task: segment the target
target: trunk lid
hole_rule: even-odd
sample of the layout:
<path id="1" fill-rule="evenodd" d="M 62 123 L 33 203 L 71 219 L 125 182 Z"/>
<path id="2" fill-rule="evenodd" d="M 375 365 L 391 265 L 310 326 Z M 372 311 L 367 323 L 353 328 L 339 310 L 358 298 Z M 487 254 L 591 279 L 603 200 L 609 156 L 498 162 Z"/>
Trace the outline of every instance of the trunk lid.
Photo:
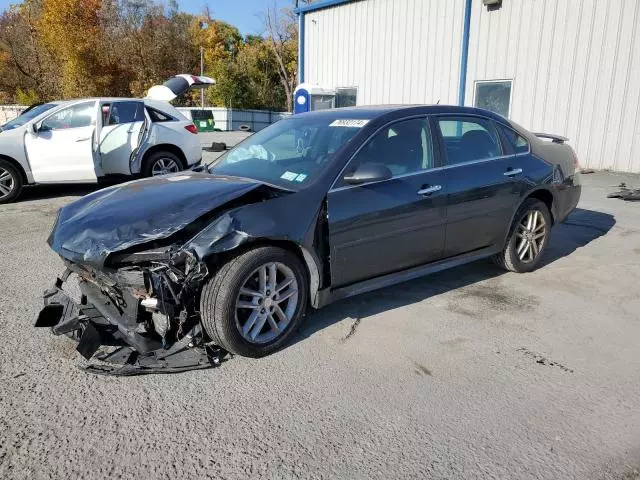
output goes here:
<path id="1" fill-rule="evenodd" d="M 192 89 L 199 89 L 208 88 L 216 83 L 214 79 L 204 76 L 197 76 L 185 74 L 181 74 L 170 78 L 161 85 L 155 85 L 148 90 L 146 98 L 156 100 L 160 100 L 169 102 L 181 95 Z"/>

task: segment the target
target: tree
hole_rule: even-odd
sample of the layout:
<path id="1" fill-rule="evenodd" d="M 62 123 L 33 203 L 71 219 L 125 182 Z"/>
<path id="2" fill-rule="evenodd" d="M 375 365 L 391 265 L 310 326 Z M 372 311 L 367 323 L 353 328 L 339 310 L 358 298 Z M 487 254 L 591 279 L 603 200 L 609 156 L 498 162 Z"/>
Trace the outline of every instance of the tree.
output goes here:
<path id="1" fill-rule="evenodd" d="M 177 1 L 169 0 L 167 7 L 155 0 L 25 0 L 0 14 L 0 102 L 25 102 L 93 96 L 142 96 L 151 86 L 179 73 L 199 73 L 200 48 L 204 53 L 205 73 L 217 80 L 217 85 L 206 92 L 209 102 L 214 105 L 262 109 L 290 109 L 297 77 L 297 22 L 291 9 L 280 11 L 269 9 L 265 15 L 265 35 L 250 35 L 243 37 L 237 28 L 214 17 L 206 8 L 201 15 L 193 15 L 179 11 Z M 200 92 L 192 92 L 175 101 L 181 104 L 196 103 Z"/>
<path id="2" fill-rule="evenodd" d="M 0 16 L 0 90 L 5 92 L 4 96 L 14 96 L 18 90 L 32 92 L 31 98 L 46 100 L 55 96 L 59 87 L 57 72 L 58 65 L 47 49 L 42 45 L 42 41 L 38 26 L 38 21 L 42 12 L 42 3 L 38 0 L 26 0 L 22 4 L 12 7 Z"/>
<path id="3" fill-rule="evenodd" d="M 264 17 L 265 28 L 268 42 L 277 61 L 279 78 L 286 96 L 286 108 L 291 109 L 293 105 L 293 94 L 297 81 L 297 57 L 298 35 L 297 26 L 294 13 L 291 9 L 286 9 L 279 11 L 276 7 L 266 9 Z"/>

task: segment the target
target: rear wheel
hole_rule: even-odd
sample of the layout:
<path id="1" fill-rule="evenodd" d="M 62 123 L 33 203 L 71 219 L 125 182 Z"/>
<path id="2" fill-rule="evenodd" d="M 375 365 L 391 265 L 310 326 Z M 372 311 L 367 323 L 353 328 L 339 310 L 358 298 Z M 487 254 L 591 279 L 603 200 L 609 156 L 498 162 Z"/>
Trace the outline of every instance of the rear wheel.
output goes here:
<path id="1" fill-rule="evenodd" d="M 5 160 L 0 159 L 0 204 L 13 202 L 18 196 L 22 190 L 23 182 L 21 173 L 13 164 Z"/>
<path id="2" fill-rule="evenodd" d="M 142 170 L 143 176 L 147 177 L 163 175 L 180 172 L 184 168 L 180 159 L 173 153 L 166 151 L 159 151 L 153 153 L 146 159 Z"/>
<path id="3" fill-rule="evenodd" d="M 261 247 L 248 251 L 229 261 L 219 271 L 204 287 L 201 296 L 201 314 L 203 325 L 207 333 L 215 343 L 232 353 L 249 357 L 260 357 L 268 354 L 281 347 L 300 322 L 306 307 L 308 293 L 306 275 L 306 271 L 297 257 L 292 253 L 277 247 Z"/>
<path id="4" fill-rule="evenodd" d="M 520 273 L 529 272 L 535 269 L 539 264 L 549 240 L 549 235 L 552 222 L 548 207 L 538 199 L 530 198 L 525 201 L 516 214 L 505 249 L 494 258 L 497 264 L 507 270 Z"/>

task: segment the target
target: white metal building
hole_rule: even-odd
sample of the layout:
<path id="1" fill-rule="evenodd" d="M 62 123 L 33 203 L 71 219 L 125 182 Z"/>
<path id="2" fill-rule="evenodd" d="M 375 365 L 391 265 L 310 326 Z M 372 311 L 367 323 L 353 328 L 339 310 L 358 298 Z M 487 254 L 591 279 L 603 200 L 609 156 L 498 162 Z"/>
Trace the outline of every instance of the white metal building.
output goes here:
<path id="1" fill-rule="evenodd" d="M 300 81 L 336 90 L 336 103 L 340 106 L 355 103 L 359 105 L 387 103 L 460 104 L 492 109 L 529 129 L 566 136 L 577 152 L 583 167 L 640 172 L 640 0 L 325 0 L 298 8 L 300 27 Z"/>

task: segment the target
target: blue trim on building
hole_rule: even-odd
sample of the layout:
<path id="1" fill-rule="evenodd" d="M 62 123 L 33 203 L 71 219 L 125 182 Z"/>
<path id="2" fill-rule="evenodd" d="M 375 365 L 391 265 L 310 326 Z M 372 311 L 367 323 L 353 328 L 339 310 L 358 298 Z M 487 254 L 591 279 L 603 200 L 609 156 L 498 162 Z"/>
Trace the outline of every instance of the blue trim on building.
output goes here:
<path id="1" fill-rule="evenodd" d="M 305 17 L 304 13 L 298 13 L 299 26 L 299 30 L 298 61 L 298 84 L 304 83 L 304 76 L 305 46 Z"/>
<path id="2" fill-rule="evenodd" d="M 458 105 L 464 106 L 466 90 L 467 68 L 469 49 L 470 30 L 471 12 L 471 0 L 466 0 L 465 4 L 464 19 L 461 55 L 460 61 Z"/>
<path id="3" fill-rule="evenodd" d="M 352 2 L 358 0 L 324 0 L 315 3 L 299 7 L 300 8 L 295 9 L 295 13 L 302 14 L 323 9 L 335 6 Z"/>

